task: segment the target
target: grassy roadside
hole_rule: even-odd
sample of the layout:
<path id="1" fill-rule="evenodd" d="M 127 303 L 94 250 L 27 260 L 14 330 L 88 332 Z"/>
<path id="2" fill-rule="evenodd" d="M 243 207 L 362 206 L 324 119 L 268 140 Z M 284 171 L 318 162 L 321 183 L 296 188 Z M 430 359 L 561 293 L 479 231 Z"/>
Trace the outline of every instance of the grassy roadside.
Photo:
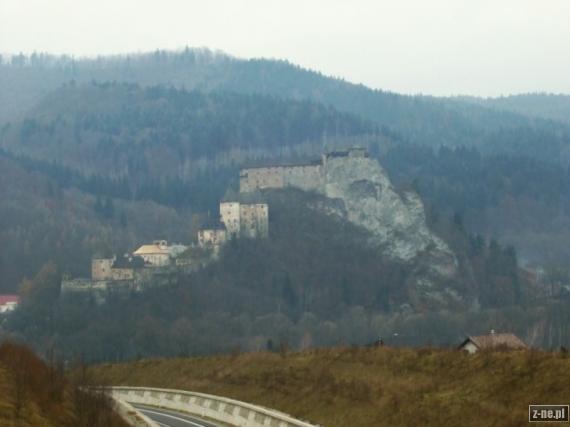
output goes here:
<path id="1" fill-rule="evenodd" d="M 332 348 L 285 354 L 259 353 L 195 358 L 149 359 L 129 363 L 96 365 L 88 370 L 95 381 L 105 384 L 162 387 L 198 391 L 226 396 L 274 408 L 328 427 L 447 425 L 478 426 L 519 426 L 527 423 L 529 403 L 570 404 L 570 357 L 564 354 L 534 351 L 512 352 L 486 352 L 471 356 L 458 351 L 424 348 L 420 349 L 368 348 Z"/>
<path id="2" fill-rule="evenodd" d="M 0 427 L 30 427 L 34 426 L 51 427 L 128 427 L 113 410 L 113 406 L 106 396 L 86 392 L 64 375 L 61 370 L 47 364 L 28 347 L 6 341 L 0 344 Z"/>

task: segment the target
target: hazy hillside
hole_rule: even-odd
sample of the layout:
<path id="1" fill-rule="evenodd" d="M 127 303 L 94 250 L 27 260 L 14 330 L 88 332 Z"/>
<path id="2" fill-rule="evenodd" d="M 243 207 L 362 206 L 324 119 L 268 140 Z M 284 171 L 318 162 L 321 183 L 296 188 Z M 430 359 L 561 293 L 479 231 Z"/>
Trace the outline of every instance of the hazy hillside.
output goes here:
<path id="1" fill-rule="evenodd" d="M 449 241 L 459 260 L 459 272 L 453 283 L 445 283 L 461 296 L 478 298 L 482 311 L 468 314 L 467 303 L 436 303 L 428 298 L 419 298 L 414 279 L 427 269 L 421 258 L 408 263 L 397 262 L 381 255 L 379 250 L 365 244 L 366 237 L 360 228 L 308 207 L 314 197 L 296 190 L 262 195 L 270 204 L 270 240 L 235 240 L 224 248 L 219 261 L 196 273 L 178 275 L 177 285 L 111 299 L 106 305 L 96 306 L 88 299 L 80 299 L 70 296 L 58 300 L 58 272 L 53 264 L 45 266 L 25 288 L 33 290 L 7 324 L 10 330 L 23 335 L 31 342 L 42 343 L 57 341 L 59 350 L 65 355 L 81 351 L 90 360 L 121 360 L 139 357 L 211 354 L 235 349 L 257 350 L 266 346 L 268 341 L 300 348 L 348 343 L 363 344 L 372 340 L 380 333 L 388 337 L 399 332 L 399 344 L 451 344 L 460 338 L 465 329 L 484 331 L 494 326 L 514 328 L 522 336 L 531 338 L 536 345 L 552 346 L 567 342 L 570 337 L 559 325 L 567 318 L 551 307 L 536 307 L 536 292 L 518 272 L 514 250 L 469 235 L 456 224 L 442 219 L 438 225 L 438 233 Z M 557 331 L 550 342 L 538 323 L 546 318 L 545 312 L 549 313 L 548 330 Z"/>
<path id="2" fill-rule="evenodd" d="M 562 404 L 570 400 L 570 389 L 566 386 L 570 378 L 570 359 L 562 354 L 537 352 L 493 352 L 469 356 L 455 350 L 376 348 L 345 348 L 274 354 L 268 353 L 236 354 L 232 356 L 186 359 L 152 359 L 124 364 L 94 366 L 90 371 L 99 381 L 108 384 L 185 389 L 227 396 L 277 409 L 328 427 L 413 426 L 440 426 L 445 425 L 480 426 L 522 426 L 528 421 L 528 404 L 539 402 Z"/>
<path id="3" fill-rule="evenodd" d="M 32 57 L 15 56 L 11 61 L 0 66 L 0 99 L 0 105 L 4 105 L 0 118 L 7 120 L 32 108 L 41 97 L 72 79 L 78 82 L 101 81 L 122 81 L 148 85 L 165 84 L 203 91 L 220 90 L 250 94 L 259 93 L 300 100 L 307 99 L 333 106 L 339 110 L 357 114 L 398 133 L 411 142 L 432 145 L 475 145 L 489 151 L 512 152 L 528 151 L 531 155 L 561 161 L 568 161 L 569 130 L 566 126 L 509 112 L 486 108 L 468 103 L 421 96 L 406 96 L 369 88 L 326 76 L 320 73 L 303 69 L 288 62 L 262 59 L 242 60 L 204 50 L 187 49 L 179 52 L 157 51 L 153 53 L 114 57 L 100 57 L 96 59 L 77 59 L 36 55 Z"/>
<path id="4" fill-rule="evenodd" d="M 85 383 L 74 383 L 64 376 L 62 366 L 51 360 L 49 365 L 29 348 L 4 340 L 0 346 L 0 425 L 7 427 L 31 427 L 35 426 L 52 427 L 127 427 L 120 417 L 113 412 L 112 404 L 105 396 L 92 394 L 80 389 L 80 385 Z"/>
<path id="5" fill-rule="evenodd" d="M 45 97 L 20 124 L 4 127 L 0 136 L 2 145 L 10 151 L 72 167 L 86 174 L 97 174 L 116 178 L 124 176 L 143 175 L 159 181 L 173 177 L 187 180 L 205 169 L 199 162 L 218 160 L 216 156 L 226 155 L 226 165 L 243 159 L 246 153 L 264 150 L 275 154 L 308 141 L 323 143 L 323 139 L 371 134 L 376 131 L 374 125 L 359 118 L 307 101 L 286 101 L 267 96 L 224 93 L 206 94 L 154 87 L 144 89 L 136 85 L 118 84 L 87 84 L 81 86 L 69 85 Z M 212 168 L 216 163 L 204 165 Z"/>
<path id="6" fill-rule="evenodd" d="M 109 197 L 97 198 L 73 187 L 73 179 L 67 183 L 58 181 L 29 164 L 0 153 L 0 196 L 2 200 L 0 207 L 0 237 L 4 243 L 0 248 L 0 292 L 9 293 L 16 291 L 22 277 L 32 277 L 43 264 L 50 260 L 55 261 L 63 271 L 76 275 L 87 275 L 90 270 L 89 260 L 95 254 L 107 254 L 132 250 L 135 245 L 161 237 L 172 241 L 189 242 L 195 235 L 197 223 L 192 224 L 192 212 L 183 210 L 179 211 L 146 201 L 135 202 L 113 199 Z"/>
<path id="7" fill-rule="evenodd" d="M 395 183 L 413 185 L 433 211 L 435 221 L 441 215 L 451 216 L 456 213 L 461 216 L 467 229 L 488 236 L 494 236 L 503 241 L 514 245 L 523 260 L 553 265 L 565 265 L 570 254 L 568 244 L 570 225 L 570 169 L 566 166 L 519 155 L 482 154 L 480 150 L 462 147 L 433 149 L 429 147 L 404 144 L 394 144 L 380 155 L 380 160 Z"/>
<path id="8" fill-rule="evenodd" d="M 493 108 L 497 110 L 503 110 L 525 115 L 531 117 L 536 117 L 558 121 L 568 124 L 570 124 L 570 95 L 563 95 L 540 93 L 532 93 L 530 94 L 513 95 L 494 98 L 458 97 L 459 100 L 464 101 L 478 105 Z"/>
<path id="9" fill-rule="evenodd" d="M 44 264 L 59 278 L 62 274 L 87 275 L 90 257 L 97 253 L 122 253 L 156 237 L 189 244 L 202 221 L 217 216 L 217 203 L 227 190 L 236 190 L 239 165 L 255 159 L 303 160 L 332 147 L 360 144 L 368 147 L 399 185 L 415 188 L 426 201 L 429 224 L 452 248 L 459 260 L 459 279 L 451 283 L 460 295 L 475 296 L 480 305 L 443 307 L 417 303 L 409 278 L 428 267 L 388 261 L 363 244 L 362 230 L 314 213 L 308 215 L 301 195 L 270 196 L 271 241 L 240 242 L 226 247 L 222 261 L 195 275 L 178 277 L 178 285 L 171 289 L 152 291 L 98 308 L 85 301 L 59 302 L 57 285 L 52 288 L 54 298 L 23 305 L 10 327 L 38 346 L 55 339 L 65 351 L 82 348 L 95 360 L 128 358 L 151 355 L 202 354 L 239 347 L 258 350 L 269 341 L 288 342 L 297 348 L 351 341 L 362 344 L 382 330 L 389 334 L 406 330 L 401 339 L 408 344 L 455 342 L 466 328 L 488 329 L 498 325 L 515 329 L 538 346 L 568 344 L 567 318 L 556 301 L 548 301 L 542 288 L 529 288 L 530 282 L 518 269 L 517 249 L 504 243 L 519 243 L 524 257 L 565 266 L 568 252 L 566 242 L 570 213 L 567 131 L 565 125 L 452 101 L 396 95 L 365 89 L 278 61 L 242 61 L 204 52 L 186 51 L 84 61 L 45 58 L 30 64 L 1 65 L 2 83 L 15 94 L 13 106 L 24 105 L 17 96 L 47 92 L 24 116 L 0 129 L 0 193 L 2 197 L 0 235 L 5 243 L 0 254 L 1 289 L 13 292 L 25 276 L 33 278 Z M 86 82 L 87 78 L 124 79 L 140 83 Z M 152 85 L 163 80 L 206 92 Z M 76 80 L 48 93 L 55 80 L 59 84 L 71 76 Z M 19 90 L 24 81 L 35 87 Z M 456 314 L 472 308 L 476 314 Z M 458 146 L 439 148 L 442 143 Z"/>

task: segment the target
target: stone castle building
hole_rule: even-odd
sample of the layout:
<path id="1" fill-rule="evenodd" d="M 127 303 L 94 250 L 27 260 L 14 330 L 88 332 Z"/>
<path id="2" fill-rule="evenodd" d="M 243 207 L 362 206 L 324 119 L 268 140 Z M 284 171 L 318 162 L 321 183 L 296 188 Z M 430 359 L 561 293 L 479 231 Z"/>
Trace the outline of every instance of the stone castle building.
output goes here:
<path id="1" fill-rule="evenodd" d="M 150 244 L 143 245 L 131 254 L 123 257 L 97 258 L 92 259 L 91 279 L 63 279 L 62 284 L 62 292 L 94 292 L 102 302 L 109 292 L 137 291 L 147 287 L 165 285 L 174 280 L 173 272 L 181 268 L 191 271 L 198 269 L 217 259 L 221 247 L 229 240 L 235 238 L 267 238 L 269 233 L 269 209 L 267 203 L 243 203 L 236 201 L 221 201 L 219 207 L 219 221 L 207 224 L 198 231 L 198 246 L 170 245 L 164 240 L 157 240 Z M 240 194 L 263 189 L 294 187 L 309 191 L 321 191 L 327 185 L 327 172 L 334 169 L 334 161 L 346 158 L 364 158 L 369 156 L 363 148 L 353 148 L 345 151 L 336 151 L 323 154 L 319 160 L 299 164 L 259 166 L 242 168 L 240 172 Z"/>
<path id="2" fill-rule="evenodd" d="M 256 238 L 264 238 L 268 237 L 269 226 L 268 221 L 268 205 L 264 203 L 249 204 L 245 204 L 237 202 L 220 202 L 220 220 L 225 226 L 229 238 L 239 237 Z"/>
<path id="3" fill-rule="evenodd" d="M 198 245 L 201 247 L 207 247 L 218 248 L 224 244 L 229 240 L 235 238 L 264 238 L 268 237 L 268 205 L 264 203 L 249 204 L 245 204 L 235 201 L 229 202 L 221 202 L 219 206 L 220 216 L 220 222 L 211 222 L 200 229 L 198 233 Z"/>
<path id="4" fill-rule="evenodd" d="M 169 246 L 165 240 L 156 240 L 151 244 L 143 245 L 132 254 L 135 256 L 139 256 L 150 266 L 167 266 L 170 262 L 171 252 Z"/>
<path id="5" fill-rule="evenodd" d="M 133 280 L 136 278 L 137 272 L 146 267 L 150 266 L 141 256 L 127 255 L 122 257 L 102 258 L 93 258 L 91 265 L 91 281 L 118 281 Z"/>
<path id="6" fill-rule="evenodd" d="M 188 247 L 183 245 L 169 245 L 165 240 L 159 240 L 147 245 L 143 245 L 133 253 L 111 258 L 93 258 L 91 264 L 91 278 L 78 278 L 72 279 L 64 277 L 61 284 L 61 290 L 63 294 L 75 293 L 88 294 L 92 295 L 98 303 L 105 302 L 110 296 L 140 291 L 146 288 L 167 285 L 174 282 L 174 276 L 172 272 L 174 261 Z"/>
<path id="7" fill-rule="evenodd" d="M 92 280 L 96 281 L 109 280 L 112 276 L 112 266 L 116 258 L 115 257 L 111 258 L 93 258 L 91 266 L 91 274 Z"/>
<path id="8" fill-rule="evenodd" d="M 327 163 L 331 158 L 341 158 L 368 157 L 367 151 L 362 148 L 352 148 L 347 150 L 330 152 L 322 155 L 321 159 L 305 163 L 278 165 L 271 165 L 248 167 L 240 169 L 240 193 L 252 192 L 260 189 L 275 188 L 296 187 L 308 191 L 321 189 L 326 184 L 325 179 Z"/>
<path id="9" fill-rule="evenodd" d="M 221 223 L 211 223 L 206 225 L 198 231 L 198 245 L 201 247 L 213 247 L 215 248 L 221 246 L 226 243 L 227 237 L 227 231 L 225 226 Z"/>

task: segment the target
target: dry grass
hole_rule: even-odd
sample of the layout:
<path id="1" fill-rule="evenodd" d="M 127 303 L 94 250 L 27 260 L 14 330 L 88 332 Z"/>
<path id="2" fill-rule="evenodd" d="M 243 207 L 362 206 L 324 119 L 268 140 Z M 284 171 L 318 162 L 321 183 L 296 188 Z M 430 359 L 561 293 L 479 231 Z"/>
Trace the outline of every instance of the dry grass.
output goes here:
<path id="1" fill-rule="evenodd" d="M 570 358 L 560 354 L 532 351 L 506 352 L 486 352 L 471 356 L 457 351 L 425 348 L 420 349 L 364 348 L 332 348 L 286 354 L 264 353 L 181 359 L 149 359 L 131 363 L 99 365 L 91 368 L 91 374 L 101 383 L 119 385 L 148 386 L 190 390 L 222 395 L 274 408 L 328 427 L 447 425 L 478 426 L 517 426 L 526 424 L 528 417 L 527 404 L 570 404 Z"/>
<path id="2" fill-rule="evenodd" d="M 35 426 L 52 427 L 126 427 L 126 425 L 113 410 L 107 396 L 81 391 L 78 385 L 70 384 L 60 371 L 49 366 L 27 347 L 9 342 L 3 342 L 0 346 L 0 427 L 30 427 Z"/>

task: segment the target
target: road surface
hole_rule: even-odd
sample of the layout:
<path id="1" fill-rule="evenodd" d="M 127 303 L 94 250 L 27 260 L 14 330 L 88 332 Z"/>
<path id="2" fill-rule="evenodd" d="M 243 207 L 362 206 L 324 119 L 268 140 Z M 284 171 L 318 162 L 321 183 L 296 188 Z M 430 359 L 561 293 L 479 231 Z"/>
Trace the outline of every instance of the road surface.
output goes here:
<path id="1" fill-rule="evenodd" d="M 161 408 L 157 408 L 138 404 L 130 404 L 145 415 L 157 423 L 162 427 L 219 427 L 221 426 L 203 420 L 197 417 L 174 411 Z"/>

